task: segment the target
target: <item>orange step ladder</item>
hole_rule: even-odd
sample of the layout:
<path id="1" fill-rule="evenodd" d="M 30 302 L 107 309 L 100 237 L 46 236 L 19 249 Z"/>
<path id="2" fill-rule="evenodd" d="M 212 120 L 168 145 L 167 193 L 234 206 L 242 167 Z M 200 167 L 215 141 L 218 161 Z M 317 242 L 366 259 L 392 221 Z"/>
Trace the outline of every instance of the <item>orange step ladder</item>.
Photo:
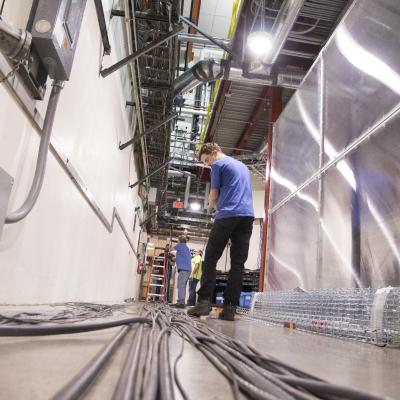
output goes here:
<path id="1" fill-rule="evenodd" d="M 152 258 L 150 265 L 150 272 L 146 290 L 146 302 L 153 301 L 160 301 L 164 303 L 166 298 L 165 294 L 166 272 L 166 257 L 157 256 Z"/>

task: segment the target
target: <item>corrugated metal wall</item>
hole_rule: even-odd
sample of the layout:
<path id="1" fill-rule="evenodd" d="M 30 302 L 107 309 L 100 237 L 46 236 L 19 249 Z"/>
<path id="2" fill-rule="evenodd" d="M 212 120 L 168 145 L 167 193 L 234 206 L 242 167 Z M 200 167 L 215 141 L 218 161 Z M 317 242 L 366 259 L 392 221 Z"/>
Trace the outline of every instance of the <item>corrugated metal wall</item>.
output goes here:
<path id="1" fill-rule="evenodd" d="M 298 286 L 306 289 L 321 288 L 400 285 L 400 165 L 399 161 L 400 147 L 399 133 L 400 119 L 400 3 L 396 0 L 360 0 L 355 2 L 319 57 L 300 88 L 293 97 L 275 126 L 272 173 L 272 181 L 266 287 L 270 289 L 286 289 Z"/>

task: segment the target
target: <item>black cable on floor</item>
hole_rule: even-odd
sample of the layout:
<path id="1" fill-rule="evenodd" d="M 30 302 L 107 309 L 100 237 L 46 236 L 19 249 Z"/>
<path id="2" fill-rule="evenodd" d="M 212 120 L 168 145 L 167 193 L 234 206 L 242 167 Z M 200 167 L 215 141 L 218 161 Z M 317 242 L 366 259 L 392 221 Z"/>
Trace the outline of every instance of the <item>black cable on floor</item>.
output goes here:
<path id="1" fill-rule="evenodd" d="M 184 349 L 185 341 L 186 340 L 182 339 L 180 351 L 176 359 L 175 360 L 173 369 L 174 373 L 174 379 L 183 399 L 186 400 L 190 400 L 189 396 L 185 390 L 182 383 L 179 378 L 179 376 L 177 370 L 178 363 L 181 358 L 182 358 Z"/>
<path id="2" fill-rule="evenodd" d="M 114 315 L 112 314 L 116 311 L 124 312 L 124 309 L 129 306 L 126 304 L 116 304 L 108 305 L 95 303 L 81 302 L 69 302 L 65 303 L 61 303 L 49 304 L 53 308 L 44 310 L 15 312 L 6 314 L 3 312 L 0 316 L 0 324 L 7 324 L 11 323 L 18 324 L 24 324 L 59 323 L 81 322 L 89 319 L 100 318 L 104 318 Z"/>
<path id="3" fill-rule="evenodd" d="M 261 354 L 256 349 L 212 329 L 198 320 L 189 318 L 186 314 L 163 306 L 156 306 L 156 310 L 169 316 L 170 323 L 173 330 L 185 340 L 197 347 L 222 374 L 226 376 L 233 390 L 233 397 L 238 396 L 233 387 L 236 383 L 242 392 L 247 394 L 250 398 L 263 400 L 272 399 L 281 400 L 285 399 L 308 400 L 315 399 L 378 400 L 383 400 L 382 396 L 377 396 L 361 391 L 331 384 L 270 357 Z"/>
<path id="4" fill-rule="evenodd" d="M 15 326 L 8 326 L 0 325 L 0 336 L 36 336 L 55 335 L 77 333 L 93 331 L 98 330 L 136 323 L 151 323 L 150 319 L 142 317 L 131 317 L 122 319 L 102 322 L 79 324 L 64 324 L 60 325 L 56 324 L 52 324 L 29 326 L 23 326 L 19 325 Z"/>
<path id="5" fill-rule="evenodd" d="M 188 317 L 185 313 L 162 305 L 144 307 L 146 315 L 103 322 L 78 324 L 74 323 L 65 323 L 63 315 L 57 315 L 64 323 L 31 325 L 0 325 L 0 336 L 32 336 L 62 334 L 84 332 L 124 325 L 141 323 L 132 342 L 123 370 L 114 393 L 113 400 L 174 400 L 174 382 L 178 388 L 184 400 L 190 400 L 190 396 L 184 389 L 179 377 L 177 366 L 185 351 L 184 340 L 191 345 L 206 357 L 209 361 L 227 380 L 232 391 L 232 399 L 239 400 L 240 392 L 249 398 L 260 400 L 313 400 L 317 399 L 334 400 L 383 400 L 383 397 L 374 395 L 354 389 L 331 384 L 290 366 L 274 358 L 261 353 L 254 347 L 216 331 L 199 320 Z M 86 390 L 130 328 L 124 326 L 113 339 L 71 382 L 58 392 L 54 400 L 76 399 Z M 78 313 L 81 317 L 93 314 L 109 313 L 109 308 L 99 305 L 88 303 L 84 305 L 80 304 Z M 173 375 L 171 370 L 170 347 L 171 334 L 182 337 L 182 346 L 173 366 Z M 145 330 L 144 324 L 151 325 L 151 329 Z"/>
<path id="6" fill-rule="evenodd" d="M 142 342 L 144 325 L 140 325 L 136 332 L 134 339 L 132 343 L 118 382 L 113 396 L 113 400 L 130 400 L 133 398 L 135 391 L 137 382 L 139 361 Z"/>
<path id="7" fill-rule="evenodd" d="M 54 396 L 52 400 L 74 400 L 79 398 L 87 389 L 104 366 L 107 361 L 114 351 L 131 328 L 131 326 L 123 326 L 110 342 L 80 371 L 59 391 Z"/>

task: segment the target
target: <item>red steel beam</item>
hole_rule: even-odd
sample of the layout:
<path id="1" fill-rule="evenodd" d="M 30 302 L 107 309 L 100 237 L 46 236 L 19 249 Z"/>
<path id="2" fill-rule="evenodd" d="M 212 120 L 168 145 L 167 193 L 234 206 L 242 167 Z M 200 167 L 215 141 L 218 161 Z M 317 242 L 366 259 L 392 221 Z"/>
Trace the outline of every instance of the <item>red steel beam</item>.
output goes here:
<path id="1" fill-rule="evenodd" d="M 248 122 L 235 146 L 237 148 L 244 148 L 247 142 L 255 128 L 258 122 L 262 117 L 265 111 L 266 107 L 267 101 L 271 93 L 272 87 L 265 86 L 262 91 L 260 98 L 257 102 L 249 119 Z M 232 154 L 241 154 L 240 150 L 235 150 Z"/>
<path id="2" fill-rule="evenodd" d="M 193 0 L 191 12 L 191 21 L 197 25 L 198 25 L 199 21 L 200 10 L 201 4 L 201 0 Z M 194 55 L 192 50 L 193 48 L 193 44 L 189 42 L 187 46 L 188 61 L 193 61 Z M 190 27 L 188 31 L 191 34 L 197 34 L 197 32 L 194 28 Z"/>
<path id="3" fill-rule="evenodd" d="M 271 87 L 271 95 L 270 122 L 268 128 L 268 158 L 267 162 L 268 168 L 268 175 L 265 190 L 265 199 L 264 203 L 265 215 L 262 228 L 261 260 L 260 272 L 259 287 L 260 292 L 264 291 L 264 280 L 266 268 L 267 237 L 268 215 L 268 210 L 270 199 L 271 173 L 272 148 L 273 140 L 273 126 L 282 111 L 282 88 L 276 87 Z"/>

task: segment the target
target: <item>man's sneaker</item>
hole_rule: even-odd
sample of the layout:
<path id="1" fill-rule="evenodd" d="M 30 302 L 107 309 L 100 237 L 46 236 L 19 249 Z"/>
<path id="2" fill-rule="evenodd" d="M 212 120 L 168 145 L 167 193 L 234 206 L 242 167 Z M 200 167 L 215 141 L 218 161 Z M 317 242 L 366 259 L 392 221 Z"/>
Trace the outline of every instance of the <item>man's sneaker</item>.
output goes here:
<path id="1" fill-rule="evenodd" d="M 190 316 L 200 317 L 201 316 L 208 316 L 211 310 L 211 301 L 207 299 L 204 300 L 199 300 L 196 305 L 188 310 L 187 314 Z"/>
<path id="2" fill-rule="evenodd" d="M 220 313 L 219 315 L 219 319 L 231 321 L 233 321 L 235 317 L 236 310 L 236 306 L 233 305 L 229 303 L 225 303 L 227 304 L 224 304 L 223 309 Z"/>

